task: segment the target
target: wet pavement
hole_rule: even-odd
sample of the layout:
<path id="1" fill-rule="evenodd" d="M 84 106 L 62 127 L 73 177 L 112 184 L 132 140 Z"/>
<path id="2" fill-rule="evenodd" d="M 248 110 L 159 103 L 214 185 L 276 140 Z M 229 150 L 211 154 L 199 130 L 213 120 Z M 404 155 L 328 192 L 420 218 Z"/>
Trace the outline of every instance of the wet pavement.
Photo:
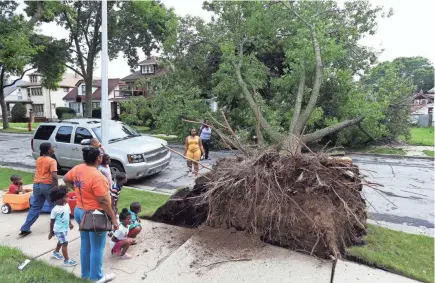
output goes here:
<path id="1" fill-rule="evenodd" d="M 363 155 L 351 155 L 353 160 L 367 176 L 368 181 L 378 183 L 384 186 L 375 188 L 365 187 L 363 191 L 364 195 L 368 201 L 369 209 L 369 218 L 386 226 L 392 228 L 417 233 L 434 235 L 434 165 L 433 160 L 427 159 L 378 157 Z M 150 190 L 166 193 L 171 193 L 179 188 L 193 185 L 194 179 L 188 176 L 184 159 L 174 154 L 169 166 L 159 174 L 142 179 L 129 182 L 129 186 L 135 187 L 139 189 Z M 34 161 L 31 155 L 31 136 L 16 134 L 1 134 L 0 135 L 0 165 L 14 167 L 18 169 L 34 170 Z M 231 151 L 211 152 L 211 160 L 203 163 L 210 165 L 218 158 L 230 155 Z M 182 152 L 182 147 L 174 146 L 175 150 Z M 205 172 L 206 168 L 201 170 Z"/>

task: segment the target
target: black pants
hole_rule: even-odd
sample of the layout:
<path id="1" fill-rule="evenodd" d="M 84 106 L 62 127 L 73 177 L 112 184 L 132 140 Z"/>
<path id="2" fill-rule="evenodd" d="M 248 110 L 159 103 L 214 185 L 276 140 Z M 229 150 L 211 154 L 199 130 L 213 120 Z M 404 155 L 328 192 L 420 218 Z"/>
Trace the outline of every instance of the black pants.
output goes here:
<path id="1" fill-rule="evenodd" d="M 209 158 L 209 154 L 210 140 L 202 140 L 202 142 L 204 150 L 205 159 L 208 159 Z"/>

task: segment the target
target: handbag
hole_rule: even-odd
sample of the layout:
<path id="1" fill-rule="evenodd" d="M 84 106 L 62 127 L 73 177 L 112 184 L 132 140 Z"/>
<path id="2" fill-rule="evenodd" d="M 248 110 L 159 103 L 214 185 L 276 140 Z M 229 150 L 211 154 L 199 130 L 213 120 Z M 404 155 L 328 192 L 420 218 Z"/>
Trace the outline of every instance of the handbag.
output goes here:
<path id="1" fill-rule="evenodd" d="M 82 197 L 81 188 L 77 188 L 79 189 L 81 201 L 85 212 L 83 216 L 79 225 L 79 231 L 100 232 L 112 231 L 112 223 L 110 219 L 104 211 L 98 210 L 85 210 L 84 203 Z"/>

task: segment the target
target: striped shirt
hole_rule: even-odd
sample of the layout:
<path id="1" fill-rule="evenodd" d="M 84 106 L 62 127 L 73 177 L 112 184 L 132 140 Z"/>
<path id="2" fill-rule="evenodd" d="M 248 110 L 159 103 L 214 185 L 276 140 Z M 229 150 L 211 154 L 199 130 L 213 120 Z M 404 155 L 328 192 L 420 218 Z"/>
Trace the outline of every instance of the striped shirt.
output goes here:
<path id="1" fill-rule="evenodd" d="M 115 200 L 118 200 L 120 193 L 122 189 L 122 185 L 120 186 L 116 183 L 114 182 L 111 187 L 110 193 L 111 197 Z"/>

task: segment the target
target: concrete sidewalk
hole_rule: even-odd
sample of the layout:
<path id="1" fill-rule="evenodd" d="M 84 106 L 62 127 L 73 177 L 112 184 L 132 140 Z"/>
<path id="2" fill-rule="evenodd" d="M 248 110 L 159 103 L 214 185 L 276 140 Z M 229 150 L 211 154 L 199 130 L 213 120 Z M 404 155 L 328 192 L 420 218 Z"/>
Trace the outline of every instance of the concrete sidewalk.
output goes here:
<path id="1" fill-rule="evenodd" d="M 117 273 L 117 278 L 114 282 L 146 282 L 150 283 L 177 282 L 193 283 L 198 282 L 296 282 L 325 283 L 388 282 L 411 283 L 415 281 L 380 270 L 349 262 L 339 261 L 334 269 L 332 261 L 322 260 L 263 243 L 257 239 L 247 238 L 242 232 L 232 233 L 228 230 L 220 230 L 207 227 L 196 229 L 189 229 L 147 221 L 143 221 L 143 230 L 138 239 L 138 244 L 131 247 L 129 251 L 134 257 L 129 260 L 122 260 L 111 255 L 107 244 L 104 261 L 104 271 Z M 18 236 L 19 230 L 25 219 L 27 212 L 13 212 L 9 214 L 0 214 L 0 244 L 7 245 L 20 248 L 26 254 L 54 265 L 62 266 L 60 261 L 50 260 L 50 255 L 56 244 L 56 239 L 48 240 L 49 214 L 42 214 L 32 228 L 32 234 L 24 238 Z M 80 240 L 78 236 L 78 225 L 74 222 L 75 228 L 70 232 L 69 256 L 79 261 Z M 62 267 L 78 276 L 80 275 L 80 265 L 73 268 Z M 31 264 L 22 272 L 31 272 Z M 334 280 L 330 279 L 334 272 Z"/>

